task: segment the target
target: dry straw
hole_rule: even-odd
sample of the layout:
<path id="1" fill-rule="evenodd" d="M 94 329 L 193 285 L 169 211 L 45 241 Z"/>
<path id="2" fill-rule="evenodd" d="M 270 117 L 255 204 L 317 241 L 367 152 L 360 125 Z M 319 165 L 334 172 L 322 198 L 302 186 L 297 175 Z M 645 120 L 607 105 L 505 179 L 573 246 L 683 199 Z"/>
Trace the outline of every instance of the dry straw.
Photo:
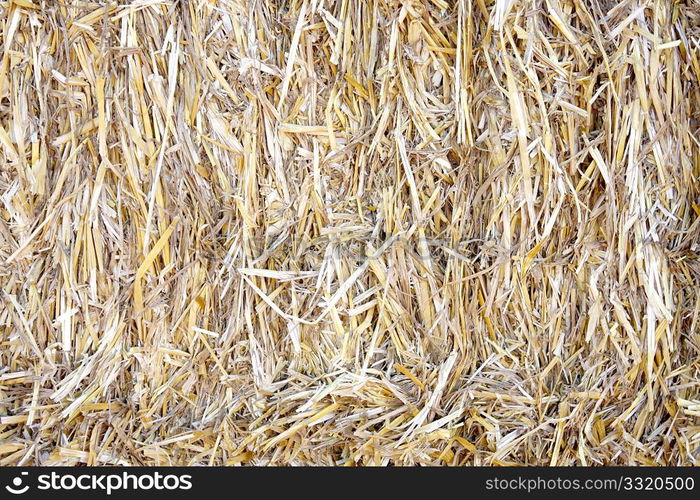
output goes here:
<path id="1" fill-rule="evenodd" d="M 697 464 L 700 459 L 700 133 L 700 3 L 696 0 L 399 0 L 132 0 L 2 0 L 0 77 L 0 465 L 215 464 L 445 464 L 510 465 Z"/>

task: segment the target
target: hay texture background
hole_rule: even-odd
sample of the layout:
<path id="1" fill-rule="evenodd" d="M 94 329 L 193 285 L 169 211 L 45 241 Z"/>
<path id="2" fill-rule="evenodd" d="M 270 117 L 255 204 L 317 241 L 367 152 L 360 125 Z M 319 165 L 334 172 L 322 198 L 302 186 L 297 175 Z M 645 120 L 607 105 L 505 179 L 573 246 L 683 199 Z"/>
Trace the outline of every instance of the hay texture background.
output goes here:
<path id="1" fill-rule="evenodd" d="M 0 465 L 314 464 L 319 465 L 697 464 L 700 459 L 700 181 L 699 121 L 700 101 L 700 2 L 664 0 L 423 0 L 175 0 L 94 1 L 5 0 L 0 3 L 0 155 Z"/>

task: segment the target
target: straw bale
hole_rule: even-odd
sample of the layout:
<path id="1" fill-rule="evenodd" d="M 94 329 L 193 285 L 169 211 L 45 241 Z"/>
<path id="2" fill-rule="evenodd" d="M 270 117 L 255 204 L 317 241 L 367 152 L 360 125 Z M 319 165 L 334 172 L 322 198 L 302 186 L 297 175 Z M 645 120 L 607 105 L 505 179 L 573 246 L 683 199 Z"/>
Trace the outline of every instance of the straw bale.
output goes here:
<path id="1" fill-rule="evenodd" d="M 700 454 L 700 1 L 689 0 L 2 0 L 0 12 L 0 465 L 609 465 L 698 464 Z"/>

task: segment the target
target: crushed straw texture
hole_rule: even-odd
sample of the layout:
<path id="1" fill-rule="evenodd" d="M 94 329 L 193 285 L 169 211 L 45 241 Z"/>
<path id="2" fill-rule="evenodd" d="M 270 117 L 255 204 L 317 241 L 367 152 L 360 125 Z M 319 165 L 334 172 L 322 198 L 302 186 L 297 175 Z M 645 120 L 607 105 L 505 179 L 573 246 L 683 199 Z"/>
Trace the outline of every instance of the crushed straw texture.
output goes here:
<path id="1" fill-rule="evenodd" d="M 697 464 L 700 460 L 700 261 L 700 3 L 696 0 L 336 0 L 132 0 L 3 0 L 0 4 L 0 465 L 310 464 L 321 465 Z"/>

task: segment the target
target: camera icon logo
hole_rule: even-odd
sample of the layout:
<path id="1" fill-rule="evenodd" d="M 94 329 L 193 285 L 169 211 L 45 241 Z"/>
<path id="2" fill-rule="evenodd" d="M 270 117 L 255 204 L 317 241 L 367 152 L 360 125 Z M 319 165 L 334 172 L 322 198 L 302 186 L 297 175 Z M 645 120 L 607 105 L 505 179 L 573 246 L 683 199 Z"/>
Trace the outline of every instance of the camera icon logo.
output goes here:
<path id="1" fill-rule="evenodd" d="M 23 480 L 22 476 L 27 476 L 29 472 L 21 472 L 21 476 L 13 478 L 12 482 L 12 486 L 8 485 L 5 486 L 6 490 L 11 493 L 16 495 L 23 494 L 30 488 L 27 484 L 22 488 Z"/>

